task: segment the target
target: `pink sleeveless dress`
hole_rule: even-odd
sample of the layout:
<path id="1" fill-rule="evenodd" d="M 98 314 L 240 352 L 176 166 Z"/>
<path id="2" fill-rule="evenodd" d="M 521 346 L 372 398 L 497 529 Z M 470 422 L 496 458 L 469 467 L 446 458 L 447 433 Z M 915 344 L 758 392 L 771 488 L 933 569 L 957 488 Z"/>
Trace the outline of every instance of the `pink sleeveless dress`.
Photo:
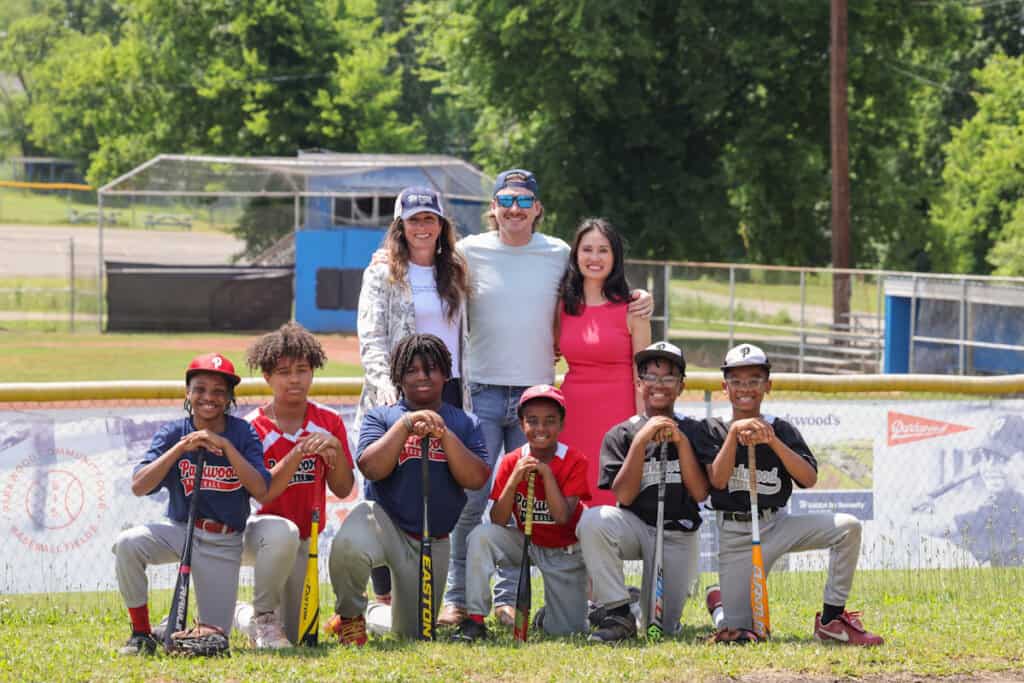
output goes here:
<path id="1" fill-rule="evenodd" d="M 569 315 L 560 307 L 560 326 L 559 349 L 570 367 L 562 387 L 567 405 L 567 413 L 564 428 L 559 440 L 582 451 L 588 459 L 588 479 L 592 496 L 591 506 L 617 503 L 611 491 L 597 489 L 601 444 L 605 434 L 610 428 L 635 414 L 636 409 L 632 362 L 632 342 L 627 320 L 627 304 L 606 303 L 602 305 L 585 307 L 579 316 Z"/>

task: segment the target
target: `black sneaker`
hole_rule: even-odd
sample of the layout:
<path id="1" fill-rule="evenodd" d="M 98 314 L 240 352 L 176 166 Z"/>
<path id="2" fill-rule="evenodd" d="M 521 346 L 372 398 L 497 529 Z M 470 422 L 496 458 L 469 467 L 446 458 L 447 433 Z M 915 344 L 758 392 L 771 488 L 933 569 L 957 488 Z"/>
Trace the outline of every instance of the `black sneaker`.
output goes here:
<path id="1" fill-rule="evenodd" d="M 470 643 L 486 639 L 488 636 L 487 626 L 483 623 L 472 620 L 474 619 L 467 618 L 459 624 L 458 629 L 451 637 L 453 641 L 465 642 Z"/>
<path id="2" fill-rule="evenodd" d="M 532 620 L 531 629 L 538 633 L 543 631 L 544 619 L 545 617 L 546 605 L 540 607 L 535 613 Z"/>
<path id="3" fill-rule="evenodd" d="M 119 649 L 119 654 L 124 655 L 153 655 L 157 647 L 157 642 L 151 633 L 145 633 L 133 632 L 126 644 Z"/>
<path id="4" fill-rule="evenodd" d="M 625 615 L 608 613 L 604 618 L 597 630 L 590 634 L 588 640 L 594 642 L 615 643 L 636 637 L 637 632 L 635 619 L 630 612 Z"/>

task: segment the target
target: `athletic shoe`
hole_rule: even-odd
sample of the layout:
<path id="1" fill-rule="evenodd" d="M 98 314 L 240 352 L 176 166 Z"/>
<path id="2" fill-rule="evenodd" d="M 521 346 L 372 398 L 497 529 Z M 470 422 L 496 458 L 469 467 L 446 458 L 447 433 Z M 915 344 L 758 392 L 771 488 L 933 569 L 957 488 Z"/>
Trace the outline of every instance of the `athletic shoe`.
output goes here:
<path id="1" fill-rule="evenodd" d="M 156 626 L 152 628 L 152 637 L 159 643 L 163 643 L 169 620 L 169 615 L 163 618 Z"/>
<path id="2" fill-rule="evenodd" d="M 706 589 L 705 602 L 713 624 L 716 629 L 722 629 L 724 626 L 724 613 L 720 587 L 719 585 L 715 584 L 710 586 Z"/>
<path id="3" fill-rule="evenodd" d="M 445 603 L 436 621 L 437 625 L 442 626 L 457 626 L 465 620 L 467 615 L 466 609 L 449 603 Z"/>
<path id="4" fill-rule="evenodd" d="M 458 629 L 451 637 L 452 641 L 472 643 L 480 640 L 484 640 L 488 638 L 488 630 L 484 623 L 467 618 L 459 625 Z"/>
<path id="5" fill-rule="evenodd" d="M 515 616 L 516 612 L 514 607 L 510 605 L 499 605 L 494 608 L 494 613 L 499 624 L 505 627 L 513 627 L 515 622 Z"/>
<path id="6" fill-rule="evenodd" d="M 291 643 L 284 633 L 281 625 L 275 613 L 271 612 L 255 616 L 250 637 L 251 644 L 258 649 L 279 649 L 291 647 Z"/>
<path id="7" fill-rule="evenodd" d="M 614 643 L 635 638 L 637 633 L 636 622 L 632 615 L 626 616 L 615 614 L 607 614 L 597 630 L 590 634 L 588 640 L 594 642 Z"/>
<path id="8" fill-rule="evenodd" d="M 821 614 L 817 613 L 815 619 L 814 638 L 821 641 L 826 642 L 862 646 L 876 646 L 884 644 L 884 639 L 878 635 L 868 632 L 864 627 L 860 619 L 861 613 L 844 611 L 840 616 L 825 624 L 820 622 Z"/>
<path id="9" fill-rule="evenodd" d="M 748 629 L 723 627 L 708 637 L 707 641 L 714 644 L 743 645 L 761 642 L 756 633 Z"/>
<path id="10" fill-rule="evenodd" d="M 151 633 L 145 633 L 133 632 L 126 644 L 119 649 L 119 654 L 124 655 L 150 655 L 155 653 L 157 646 L 157 642 Z"/>
<path id="11" fill-rule="evenodd" d="M 607 609 L 602 605 L 588 600 L 588 609 L 587 616 L 591 628 L 599 628 L 607 615 Z M 637 622 L 639 630 L 642 614 L 640 606 L 641 588 L 634 586 L 626 586 L 629 599 L 630 610 Z"/>
<path id="12" fill-rule="evenodd" d="M 253 629 L 255 616 L 255 611 L 252 604 L 248 602 L 237 602 L 235 608 L 233 622 L 234 629 L 247 636 L 251 639 L 253 635 Z"/>
<path id="13" fill-rule="evenodd" d="M 380 602 L 372 602 L 368 604 L 365 614 L 366 627 L 369 634 L 382 635 L 392 632 L 392 609 L 391 605 Z"/>
<path id="14" fill-rule="evenodd" d="M 367 635 L 365 619 L 362 615 L 352 618 L 346 618 L 334 613 L 328 621 L 324 628 L 324 630 L 337 635 L 340 644 L 361 647 L 365 645 L 368 639 Z"/>
<path id="15" fill-rule="evenodd" d="M 535 632 L 543 632 L 543 627 L 546 609 L 546 605 L 540 607 L 535 613 L 531 625 L 531 629 Z"/>

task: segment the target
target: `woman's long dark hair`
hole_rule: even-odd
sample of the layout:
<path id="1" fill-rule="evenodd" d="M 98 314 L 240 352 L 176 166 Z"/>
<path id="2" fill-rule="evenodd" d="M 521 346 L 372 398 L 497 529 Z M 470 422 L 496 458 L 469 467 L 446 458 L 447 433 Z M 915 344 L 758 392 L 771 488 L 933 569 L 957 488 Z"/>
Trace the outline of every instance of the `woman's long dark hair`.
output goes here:
<path id="1" fill-rule="evenodd" d="M 464 258 L 455 250 L 456 236 L 454 227 L 448 219 L 439 216 L 441 231 L 438 237 L 434 268 L 437 290 L 444 306 L 446 318 L 451 322 L 458 313 L 460 305 L 468 294 L 468 271 Z M 404 233 L 404 223 L 401 218 L 397 218 L 389 225 L 383 249 L 387 250 L 391 281 L 398 283 L 404 282 L 408 271 L 409 249 Z"/>
<path id="2" fill-rule="evenodd" d="M 561 280 L 559 294 L 567 313 L 571 315 L 580 315 L 584 309 L 583 277 L 578 264 L 579 247 L 582 240 L 589 232 L 596 230 L 610 242 L 613 259 L 612 268 L 603 285 L 602 293 L 609 302 L 622 303 L 629 301 L 631 291 L 625 276 L 623 240 L 619 234 L 605 218 L 585 218 L 577 228 L 566 270 Z"/>

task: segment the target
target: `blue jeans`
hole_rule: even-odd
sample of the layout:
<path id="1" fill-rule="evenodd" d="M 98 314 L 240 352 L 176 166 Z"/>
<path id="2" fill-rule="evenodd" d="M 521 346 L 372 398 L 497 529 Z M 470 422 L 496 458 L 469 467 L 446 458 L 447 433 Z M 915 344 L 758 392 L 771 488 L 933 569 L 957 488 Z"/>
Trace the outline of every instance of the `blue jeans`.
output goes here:
<path id="1" fill-rule="evenodd" d="M 515 450 L 526 442 L 516 412 L 520 396 L 527 387 L 479 384 L 470 382 L 473 405 L 473 413 L 479 418 L 487 450 L 488 463 L 492 471 L 491 481 L 501 454 Z M 444 603 L 462 607 L 466 606 L 466 576 L 468 536 L 481 522 L 491 490 L 490 484 L 477 491 L 466 491 L 468 500 L 451 535 L 451 554 Z M 494 606 L 514 605 L 518 575 L 518 567 L 499 569 L 494 590 Z"/>

